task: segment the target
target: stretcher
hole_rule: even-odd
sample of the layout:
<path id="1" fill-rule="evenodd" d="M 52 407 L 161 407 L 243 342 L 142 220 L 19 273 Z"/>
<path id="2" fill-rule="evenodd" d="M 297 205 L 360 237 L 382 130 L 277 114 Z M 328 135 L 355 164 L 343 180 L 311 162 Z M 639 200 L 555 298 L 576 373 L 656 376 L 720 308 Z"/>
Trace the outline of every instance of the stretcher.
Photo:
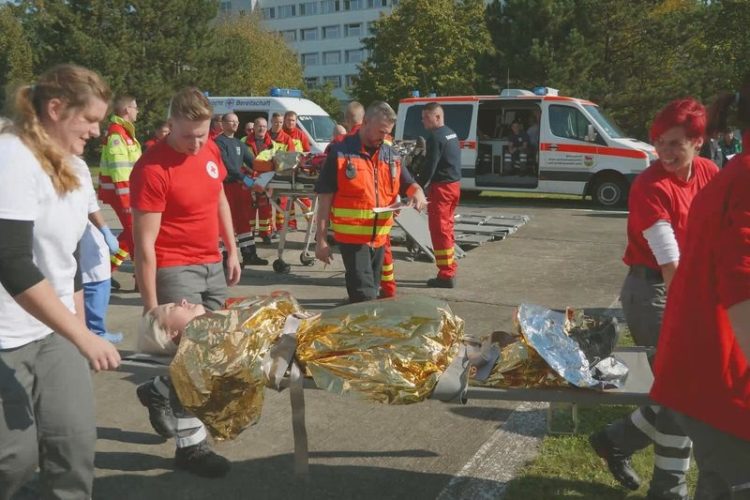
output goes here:
<path id="1" fill-rule="evenodd" d="M 620 347 L 612 353 L 629 367 L 629 375 L 624 385 L 620 388 L 601 391 L 573 387 L 545 388 L 503 388 L 469 386 L 467 394 L 468 404 L 474 400 L 519 401 L 547 402 L 551 404 L 547 411 L 548 431 L 551 420 L 554 403 L 566 403 L 571 405 L 574 431 L 578 428 L 578 405 L 636 405 L 640 406 L 651 404 L 649 393 L 654 378 L 648 361 L 649 349 L 640 347 Z M 318 389 L 312 379 L 304 377 L 293 362 L 289 371 L 275 382 L 273 388 L 280 391 L 289 389 L 292 412 L 292 423 L 294 439 L 295 473 L 300 477 L 305 477 L 309 472 L 307 434 L 305 424 L 305 416 L 304 389 Z M 171 358 L 158 357 L 137 353 L 123 355 L 122 362 L 124 366 L 140 367 L 155 370 L 162 374 L 166 372 Z"/>
<path id="2" fill-rule="evenodd" d="M 300 263 L 305 266 L 312 266 L 315 262 L 314 252 L 310 248 L 314 242 L 315 222 L 315 212 L 317 204 L 314 188 L 322 162 L 320 155 L 306 155 L 298 153 L 279 152 L 274 156 L 275 174 L 273 178 L 266 186 L 266 192 L 272 205 L 277 212 L 283 214 L 284 221 L 279 231 L 279 240 L 277 248 L 277 257 L 272 264 L 275 272 L 285 274 L 290 272 L 291 266 L 284 259 L 284 253 L 289 232 L 290 215 L 295 206 L 297 214 L 303 214 L 306 224 L 303 249 L 299 257 Z M 313 199 L 311 207 L 306 206 L 301 200 L 303 198 Z M 279 201 L 282 196 L 286 198 L 286 203 L 282 207 Z"/>

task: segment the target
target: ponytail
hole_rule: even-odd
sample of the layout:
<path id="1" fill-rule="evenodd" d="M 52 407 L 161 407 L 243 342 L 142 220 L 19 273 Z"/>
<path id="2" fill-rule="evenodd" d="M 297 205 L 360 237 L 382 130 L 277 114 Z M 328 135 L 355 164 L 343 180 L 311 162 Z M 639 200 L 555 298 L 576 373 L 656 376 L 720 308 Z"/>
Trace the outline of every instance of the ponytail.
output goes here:
<path id="1" fill-rule="evenodd" d="M 66 113 L 84 109 L 94 97 L 108 103 L 111 96 L 109 88 L 99 75 L 92 71 L 76 65 L 65 64 L 56 66 L 42 74 L 36 84 L 21 87 L 16 91 L 13 103 L 13 122 L 10 128 L 34 154 L 44 171 L 50 178 L 57 193 L 61 195 L 73 191 L 81 185 L 72 165 L 67 161 L 69 153 L 62 150 L 46 131 L 40 119 L 46 112 L 46 106 L 49 101 L 56 98 L 66 102 Z"/>
<path id="2" fill-rule="evenodd" d="M 712 136 L 717 132 L 723 132 L 735 125 L 743 129 L 750 128 L 750 73 L 745 78 L 740 90 L 736 92 L 727 93 L 723 93 L 717 96 L 709 109 L 709 117 L 707 129 L 708 136 Z"/>

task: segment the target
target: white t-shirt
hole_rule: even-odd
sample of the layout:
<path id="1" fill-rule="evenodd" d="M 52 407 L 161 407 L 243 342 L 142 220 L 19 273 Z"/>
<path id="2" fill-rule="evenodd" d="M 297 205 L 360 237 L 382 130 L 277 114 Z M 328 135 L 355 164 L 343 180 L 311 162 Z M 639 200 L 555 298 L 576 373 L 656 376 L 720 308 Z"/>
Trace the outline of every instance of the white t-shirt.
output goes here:
<path id="1" fill-rule="evenodd" d="M 0 218 L 5 219 L 34 222 L 33 255 L 34 262 L 53 287 L 60 299 L 70 310 L 74 312 L 73 283 L 76 270 L 76 263 L 73 254 L 86 226 L 90 197 L 93 187 L 90 183 L 82 182 L 81 188 L 61 196 L 57 194 L 50 179 L 32 153 L 14 134 L 0 134 Z M 51 333 L 49 328 L 22 309 L 4 288 L 0 285 L 0 349 L 19 347 L 39 339 Z"/>
<path id="2" fill-rule="evenodd" d="M 79 264 L 81 268 L 82 282 L 87 283 L 99 282 L 111 279 L 111 266 L 109 249 L 102 233 L 89 221 L 80 242 L 80 259 Z M 96 194 L 93 189 L 93 184 L 90 171 L 85 161 L 77 157 L 73 157 L 72 161 L 81 179 L 81 183 L 87 186 L 91 186 L 88 208 L 88 215 L 100 210 Z"/>

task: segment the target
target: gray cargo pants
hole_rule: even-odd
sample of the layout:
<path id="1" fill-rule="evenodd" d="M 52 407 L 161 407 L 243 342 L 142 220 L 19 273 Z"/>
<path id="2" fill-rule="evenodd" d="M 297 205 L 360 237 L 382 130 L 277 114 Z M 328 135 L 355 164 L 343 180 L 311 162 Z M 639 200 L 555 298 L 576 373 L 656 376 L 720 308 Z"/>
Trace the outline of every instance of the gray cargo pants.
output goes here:
<path id="1" fill-rule="evenodd" d="M 686 479 L 686 474 L 689 468 L 692 443 L 679 426 L 674 413 L 668 409 L 654 405 L 639 408 L 626 417 L 609 424 L 605 430 L 607 435 L 617 448 L 629 455 L 654 443 L 655 454 L 654 469 L 649 491 L 655 498 L 674 499 L 686 499 L 688 494 Z M 633 266 L 625 279 L 621 293 L 621 299 L 624 315 L 634 341 L 641 346 L 656 347 L 662 322 L 666 300 L 666 287 L 659 272 L 640 266 Z"/>
<path id="2" fill-rule="evenodd" d="M 74 499 L 90 498 L 92 494 L 96 432 L 92 384 L 88 362 L 68 340 L 58 334 L 52 333 L 41 339 L 17 348 L 0 350 L 0 436 L 0 499 L 7 500 L 33 477 L 38 465 L 40 469 L 39 493 L 41 498 Z"/>
<path id="3" fill-rule="evenodd" d="M 158 269 L 156 278 L 157 298 L 159 304 L 178 302 L 184 299 L 191 303 L 202 303 L 206 309 L 213 310 L 222 308 L 227 298 L 227 287 L 225 275 L 221 263 L 169 267 Z M 155 378 L 154 385 L 161 395 L 169 399 L 177 420 L 177 430 L 176 447 L 183 448 L 196 445 L 206 439 L 207 435 L 204 425 L 195 417 L 184 409 L 181 404 L 168 376 Z"/>

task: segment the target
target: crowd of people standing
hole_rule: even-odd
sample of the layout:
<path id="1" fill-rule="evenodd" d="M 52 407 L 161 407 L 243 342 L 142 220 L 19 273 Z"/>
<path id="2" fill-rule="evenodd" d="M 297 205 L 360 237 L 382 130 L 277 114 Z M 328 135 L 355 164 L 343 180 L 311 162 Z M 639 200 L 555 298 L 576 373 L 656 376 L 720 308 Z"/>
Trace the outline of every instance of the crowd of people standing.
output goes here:
<path id="1" fill-rule="evenodd" d="M 172 96 L 168 121 L 143 152 L 134 132 L 139 108 L 134 96 L 115 97 L 103 144 L 98 199 L 112 206 L 124 230 L 117 239 L 104 223 L 82 154 L 87 141 L 98 137 L 113 96 L 99 74 L 75 65 L 59 65 L 15 93 L 13 121 L 0 129 L 0 402 L 0 499 L 11 498 L 38 470 L 42 496 L 53 498 L 89 498 L 92 494 L 96 429 L 90 371 L 117 369 L 121 356 L 112 344 L 122 339 L 104 327 L 111 271 L 132 257 L 143 306 L 139 344 L 144 351 L 174 352 L 186 318 L 224 306 L 228 288 L 239 283 L 243 265 L 266 265 L 255 250 L 255 231 L 271 242 L 273 222 L 267 197 L 273 195 L 257 183 L 256 161 L 270 162 L 276 152 L 310 150 L 294 111 L 255 120 L 243 140 L 235 137 L 240 122 L 232 112 L 215 119 L 209 100 L 197 88 L 185 88 Z M 650 135 L 660 157 L 632 184 L 625 261 L 629 269 L 621 294 L 626 319 L 636 343 L 655 348 L 653 404 L 591 436 L 591 444 L 623 486 L 636 489 L 641 482 L 628 462 L 632 452 L 653 442 L 657 452 L 649 498 L 688 498 L 685 476 L 691 451 L 699 467 L 697 499 L 750 498 L 750 235 L 750 153 L 750 135 L 744 134 L 741 148 L 728 129 L 750 127 L 750 78 L 738 91 L 719 96 L 708 111 L 692 98 L 672 102 L 657 114 Z M 452 289 L 457 284 L 452 221 L 460 195 L 460 148 L 438 102 L 426 105 L 421 120 L 429 134 L 425 164 L 416 177 L 404 165 L 390 138 L 397 115 L 387 103 L 377 101 L 365 107 L 353 104 L 347 109 L 347 132 L 332 141 L 317 184 L 316 258 L 330 264 L 334 252 L 327 238 L 330 229 L 343 261 L 349 303 L 379 299 L 394 274 L 389 239 L 395 213 L 373 209 L 394 205 L 403 195 L 416 210 L 427 210 L 438 274 L 427 286 Z M 204 424 L 184 410 L 167 377 L 161 376 L 137 386 L 136 393 L 157 433 L 176 440 L 175 465 L 199 476 L 221 477 L 230 469 L 230 462 L 210 449 Z M 722 168 L 697 154 L 715 133 L 721 133 Z M 110 271 L 82 275 L 103 263 Z"/>

